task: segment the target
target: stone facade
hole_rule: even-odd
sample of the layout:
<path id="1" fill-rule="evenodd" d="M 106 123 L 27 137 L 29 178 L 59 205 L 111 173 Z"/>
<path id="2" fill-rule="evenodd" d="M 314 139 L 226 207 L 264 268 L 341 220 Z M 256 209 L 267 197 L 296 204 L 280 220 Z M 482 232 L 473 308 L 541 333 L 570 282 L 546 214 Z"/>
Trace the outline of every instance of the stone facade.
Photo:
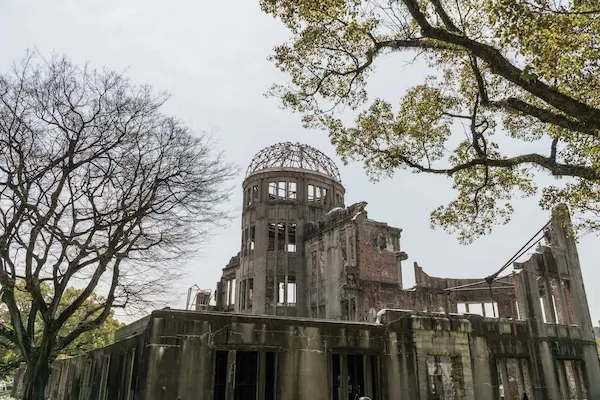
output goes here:
<path id="1" fill-rule="evenodd" d="M 310 400 L 351 399 L 365 394 L 374 400 L 408 399 L 489 400 L 511 399 L 518 400 L 525 391 L 531 399 L 594 399 L 598 392 L 598 383 L 592 378 L 599 361 L 587 357 L 586 352 L 595 350 L 595 342 L 586 340 L 579 326 L 560 326 L 541 337 L 537 336 L 528 322 L 469 315 L 426 313 L 397 310 L 384 310 L 375 323 L 323 320 L 227 313 L 159 310 L 143 321 L 144 328 L 110 346 L 79 357 L 56 361 L 51 368 L 53 372 L 47 392 L 49 398 L 64 400 L 87 399 L 91 400 L 236 399 L 265 399 Z"/>
<path id="2" fill-rule="evenodd" d="M 252 164 L 245 182 L 241 250 L 228 263 L 217 286 L 215 311 L 160 310 L 116 332 L 114 344 L 83 356 L 54 362 L 47 394 L 53 400 L 162 400 L 166 399 L 255 400 L 353 400 L 365 394 L 373 400 L 411 399 L 420 400 L 520 400 L 525 393 L 529 400 L 600 399 L 600 363 L 569 214 L 565 207 L 557 208 L 537 241 L 535 251 L 525 262 L 513 263 L 513 272 L 501 277 L 500 272 L 474 280 L 430 276 L 415 262 L 415 287 L 403 288 L 401 263 L 408 257 L 401 247 L 401 229 L 368 218 L 365 201 L 344 208 L 344 190 L 336 171 L 318 155 L 300 146 L 299 162 L 307 158 L 321 162 L 312 170 L 275 167 L 264 160 Z M 19 369 L 13 394 L 19 399 L 25 368 Z"/>
<path id="3" fill-rule="evenodd" d="M 335 291 L 327 284 L 310 287 L 306 298 L 320 299 L 320 287 L 325 288 L 324 313 L 317 318 L 266 316 L 240 313 L 161 310 L 117 332 L 115 344 L 82 356 L 54 362 L 47 394 L 49 399 L 72 400 L 247 399 L 336 400 L 368 395 L 372 399 L 519 400 L 525 392 L 529 399 L 600 399 L 600 365 L 575 243 L 571 235 L 569 215 L 559 208 L 554 214 L 545 234 L 546 240 L 528 260 L 516 264 L 510 276 L 489 283 L 480 281 L 430 277 L 416 265 L 417 285 L 405 291 L 393 279 L 395 268 L 390 255 L 403 259 L 397 240 L 400 231 L 350 213 L 329 225 L 321 224 L 307 234 L 308 248 L 321 248 L 334 274 L 324 269 L 325 281 L 336 278 L 336 284 L 354 282 L 349 291 Z M 375 248 L 365 255 L 377 258 L 388 270 L 379 278 L 359 265 L 361 246 Z M 396 309 L 395 305 L 380 310 L 371 319 L 370 307 L 379 307 L 390 299 L 411 310 Z M 345 245 L 349 248 L 351 240 L 355 241 L 356 255 L 334 256 Z M 21 383 L 26 372 L 23 367 L 17 374 L 14 397 L 20 398 Z M 335 298 L 342 304 L 355 298 L 356 316 L 352 321 L 352 307 L 345 309 L 333 303 Z M 365 293 L 364 287 L 373 289 L 377 285 L 387 293 Z M 488 316 L 472 314 L 476 307 Z M 465 308 L 462 314 L 454 312 L 461 306 Z"/>

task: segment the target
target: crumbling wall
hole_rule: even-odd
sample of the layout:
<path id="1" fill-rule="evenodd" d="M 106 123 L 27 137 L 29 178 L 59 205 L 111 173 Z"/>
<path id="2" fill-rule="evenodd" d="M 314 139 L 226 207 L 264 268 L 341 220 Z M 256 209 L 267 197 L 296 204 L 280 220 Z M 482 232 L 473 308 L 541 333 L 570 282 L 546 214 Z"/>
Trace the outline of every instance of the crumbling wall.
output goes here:
<path id="1" fill-rule="evenodd" d="M 136 336 L 125 339 L 103 348 L 93 351 L 81 356 L 59 359 L 53 362 L 51 366 L 51 374 L 46 388 L 45 397 L 54 400 L 120 400 L 144 398 L 135 396 L 146 383 L 146 373 L 149 368 L 146 358 L 147 350 L 145 343 L 146 335 L 142 333 Z M 15 381 L 12 396 L 18 399 L 23 399 L 24 379 L 27 372 L 24 363 L 15 376 Z"/>
<path id="2" fill-rule="evenodd" d="M 374 319 L 377 310 L 397 306 L 401 284 L 401 261 L 407 258 L 400 250 L 399 242 L 401 230 L 369 219 L 365 210 L 366 202 L 351 205 L 345 209 L 335 209 L 325 216 L 324 220 L 307 227 L 305 247 L 305 271 L 306 293 L 310 311 L 309 315 L 316 318 L 351 320 L 363 320 Z"/>
<path id="3" fill-rule="evenodd" d="M 394 284 L 401 288 L 401 284 L 399 276 L 401 280 L 401 272 L 396 253 L 400 252 L 400 229 L 391 227 L 386 224 L 370 220 L 362 215 L 356 218 L 357 234 L 357 247 L 359 279 L 366 281 L 374 281 Z"/>
<path id="4" fill-rule="evenodd" d="M 444 399 L 466 400 L 489 399 L 520 400 L 523 391 L 532 399 L 593 399 L 593 379 L 585 355 L 587 344 L 577 326 L 553 330 L 544 338 L 536 337 L 527 321 L 486 318 L 475 315 L 445 315 L 388 309 L 378 314 L 378 323 L 367 323 L 259 316 L 243 314 L 160 310 L 152 314 L 144 332 L 83 356 L 54 362 L 47 394 L 49 398 L 68 400 L 94 400 L 233 399 L 237 398 L 254 399 L 329 400 L 347 392 L 351 397 L 365 395 L 381 400 L 402 399 L 431 399 L 442 394 Z M 14 387 L 20 387 L 18 377 Z M 545 373 L 548 365 L 552 374 Z M 554 384 L 558 391 L 551 392 Z"/>

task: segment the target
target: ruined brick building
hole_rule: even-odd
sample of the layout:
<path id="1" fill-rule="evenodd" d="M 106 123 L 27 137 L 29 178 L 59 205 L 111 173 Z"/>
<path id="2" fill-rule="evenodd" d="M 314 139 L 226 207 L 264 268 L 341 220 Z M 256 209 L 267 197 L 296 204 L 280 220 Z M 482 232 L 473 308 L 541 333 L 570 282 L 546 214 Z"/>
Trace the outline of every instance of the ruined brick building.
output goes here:
<path id="1" fill-rule="evenodd" d="M 505 279 L 493 280 L 491 287 L 480 279 L 431 278 L 415 263 L 415 288 L 403 290 L 402 263 L 408 256 L 400 247 L 402 230 L 368 218 L 365 201 L 345 208 L 344 189 L 338 169 L 331 159 L 318 150 L 302 144 L 280 143 L 258 152 L 248 167 L 243 187 L 243 202 L 241 232 L 241 248 L 224 269 L 216 291 L 216 310 L 265 315 L 295 316 L 353 321 L 374 321 L 379 310 L 391 308 L 439 312 L 478 311 L 483 316 L 510 317 L 518 311 L 513 282 Z"/>
<path id="2" fill-rule="evenodd" d="M 242 234 L 239 254 L 231 258 L 216 289 L 216 305 L 210 311 L 160 310 L 116 332 L 116 343 L 83 356 L 55 361 L 47 395 L 53 400 L 198 400 L 353 400 L 365 394 L 376 400 L 406 399 L 411 400 L 520 400 L 525 392 L 530 400 L 600 399 L 600 364 L 577 251 L 567 208 L 557 207 L 548 223 L 540 229 L 501 269 L 473 279 L 432 278 L 415 263 L 415 287 L 403 289 L 402 262 L 408 257 L 401 249 L 401 229 L 368 219 L 365 202 L 344 206 L 344 189 L 336 165 L 318 150 L 299 144 L 282 143 L 263 150 L 252 161 L 243 184 Z M 18 399 L 25 369 L 18 371 L 14 394 Z"/>

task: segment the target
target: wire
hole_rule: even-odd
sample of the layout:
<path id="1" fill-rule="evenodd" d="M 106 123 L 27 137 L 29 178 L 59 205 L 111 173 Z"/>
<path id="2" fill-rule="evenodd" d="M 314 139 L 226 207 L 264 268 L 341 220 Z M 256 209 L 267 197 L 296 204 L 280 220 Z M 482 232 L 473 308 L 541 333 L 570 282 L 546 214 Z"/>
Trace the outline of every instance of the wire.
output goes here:
<path id="1" fill-rule="evenodd" d="M 497 280 L 510 276 L 508 275 L 499 277 L 500 273 L 501 273 L 506 269 L 515 261 L 534 246 L 540 242 L 543 238 L 543 236 L 538 239 L 534 241 L 539 234 L 543 232 L 545 228 L 549 225 L 550 221 L 543 225 L 541 229 L 534 234 L 507 262 L 496 272 L 480 281 L 475 282 L 467 284 L 444 289 L 444 292 L 448 292 L 459 289 L 475 286 L 486 283 L 490 286 Z"/>
<path id="2" fill-rule="evenodd" d="M 498 276 L 498 275 L 511 265 L 515 260 L 522 256 L 525 252 L 529 251 L 532 247 L 541 241 L 543 237 L 532 243 L 531 243 L 539 234 L 543 232 L 545 228 L 549 225 L 550 221 L 548 221 L 541 229 L 528 240 L 526 244 L 521 247 L 497 272 L 485 278 L 485 281 L 490 285 Z"/>

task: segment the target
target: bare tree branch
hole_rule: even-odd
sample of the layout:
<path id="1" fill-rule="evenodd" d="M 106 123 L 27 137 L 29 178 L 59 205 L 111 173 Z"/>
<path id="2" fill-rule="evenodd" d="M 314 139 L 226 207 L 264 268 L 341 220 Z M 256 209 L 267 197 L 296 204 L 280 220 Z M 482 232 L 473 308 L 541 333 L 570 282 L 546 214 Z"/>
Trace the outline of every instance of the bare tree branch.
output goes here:
<path id="1" fill-rule="evenodd" d="M 10 74 L 0 76 L 0 282 L 3 302 L 10 315 L 12 329 L 0 327 L 0 335 L 17 345 L 33 376 L 47 376 L 49 362 L 82 334 L 102 325 L 114 308 L 151 300 L 151 290 L 165 291 L 180 270 L 171 262 L 190 255 L 208 230 L 228 219 L 228 213 L 220 207 L 229 198 L 230 188 L 222 186 L 238 171 L 215 150 L 211 136 L 194 134 L 180 122 L 159 112 L 167 96 L 155 94 L 149 86 L 132 86 L 123 75 L 109 71 L 100 72 L 75 66 L 65 58 L 55 57 L 35 65 L 33 56 L 28 58 Z M 32 306 L 23 314 L 14 298 L 17 285 L 27 291 Z M 65 305 L 64 296 L 75 281 L 84 287 Z M 98 293 L 106 293 L 106 300 L 80 313 Z M 76 315 L 81 320 L 70 332 L 58 334 Z M 52 284 L 50 293 L 42 286 L 45 282 Z M 39 390 L 34 384 L 26 390 Z"/>

